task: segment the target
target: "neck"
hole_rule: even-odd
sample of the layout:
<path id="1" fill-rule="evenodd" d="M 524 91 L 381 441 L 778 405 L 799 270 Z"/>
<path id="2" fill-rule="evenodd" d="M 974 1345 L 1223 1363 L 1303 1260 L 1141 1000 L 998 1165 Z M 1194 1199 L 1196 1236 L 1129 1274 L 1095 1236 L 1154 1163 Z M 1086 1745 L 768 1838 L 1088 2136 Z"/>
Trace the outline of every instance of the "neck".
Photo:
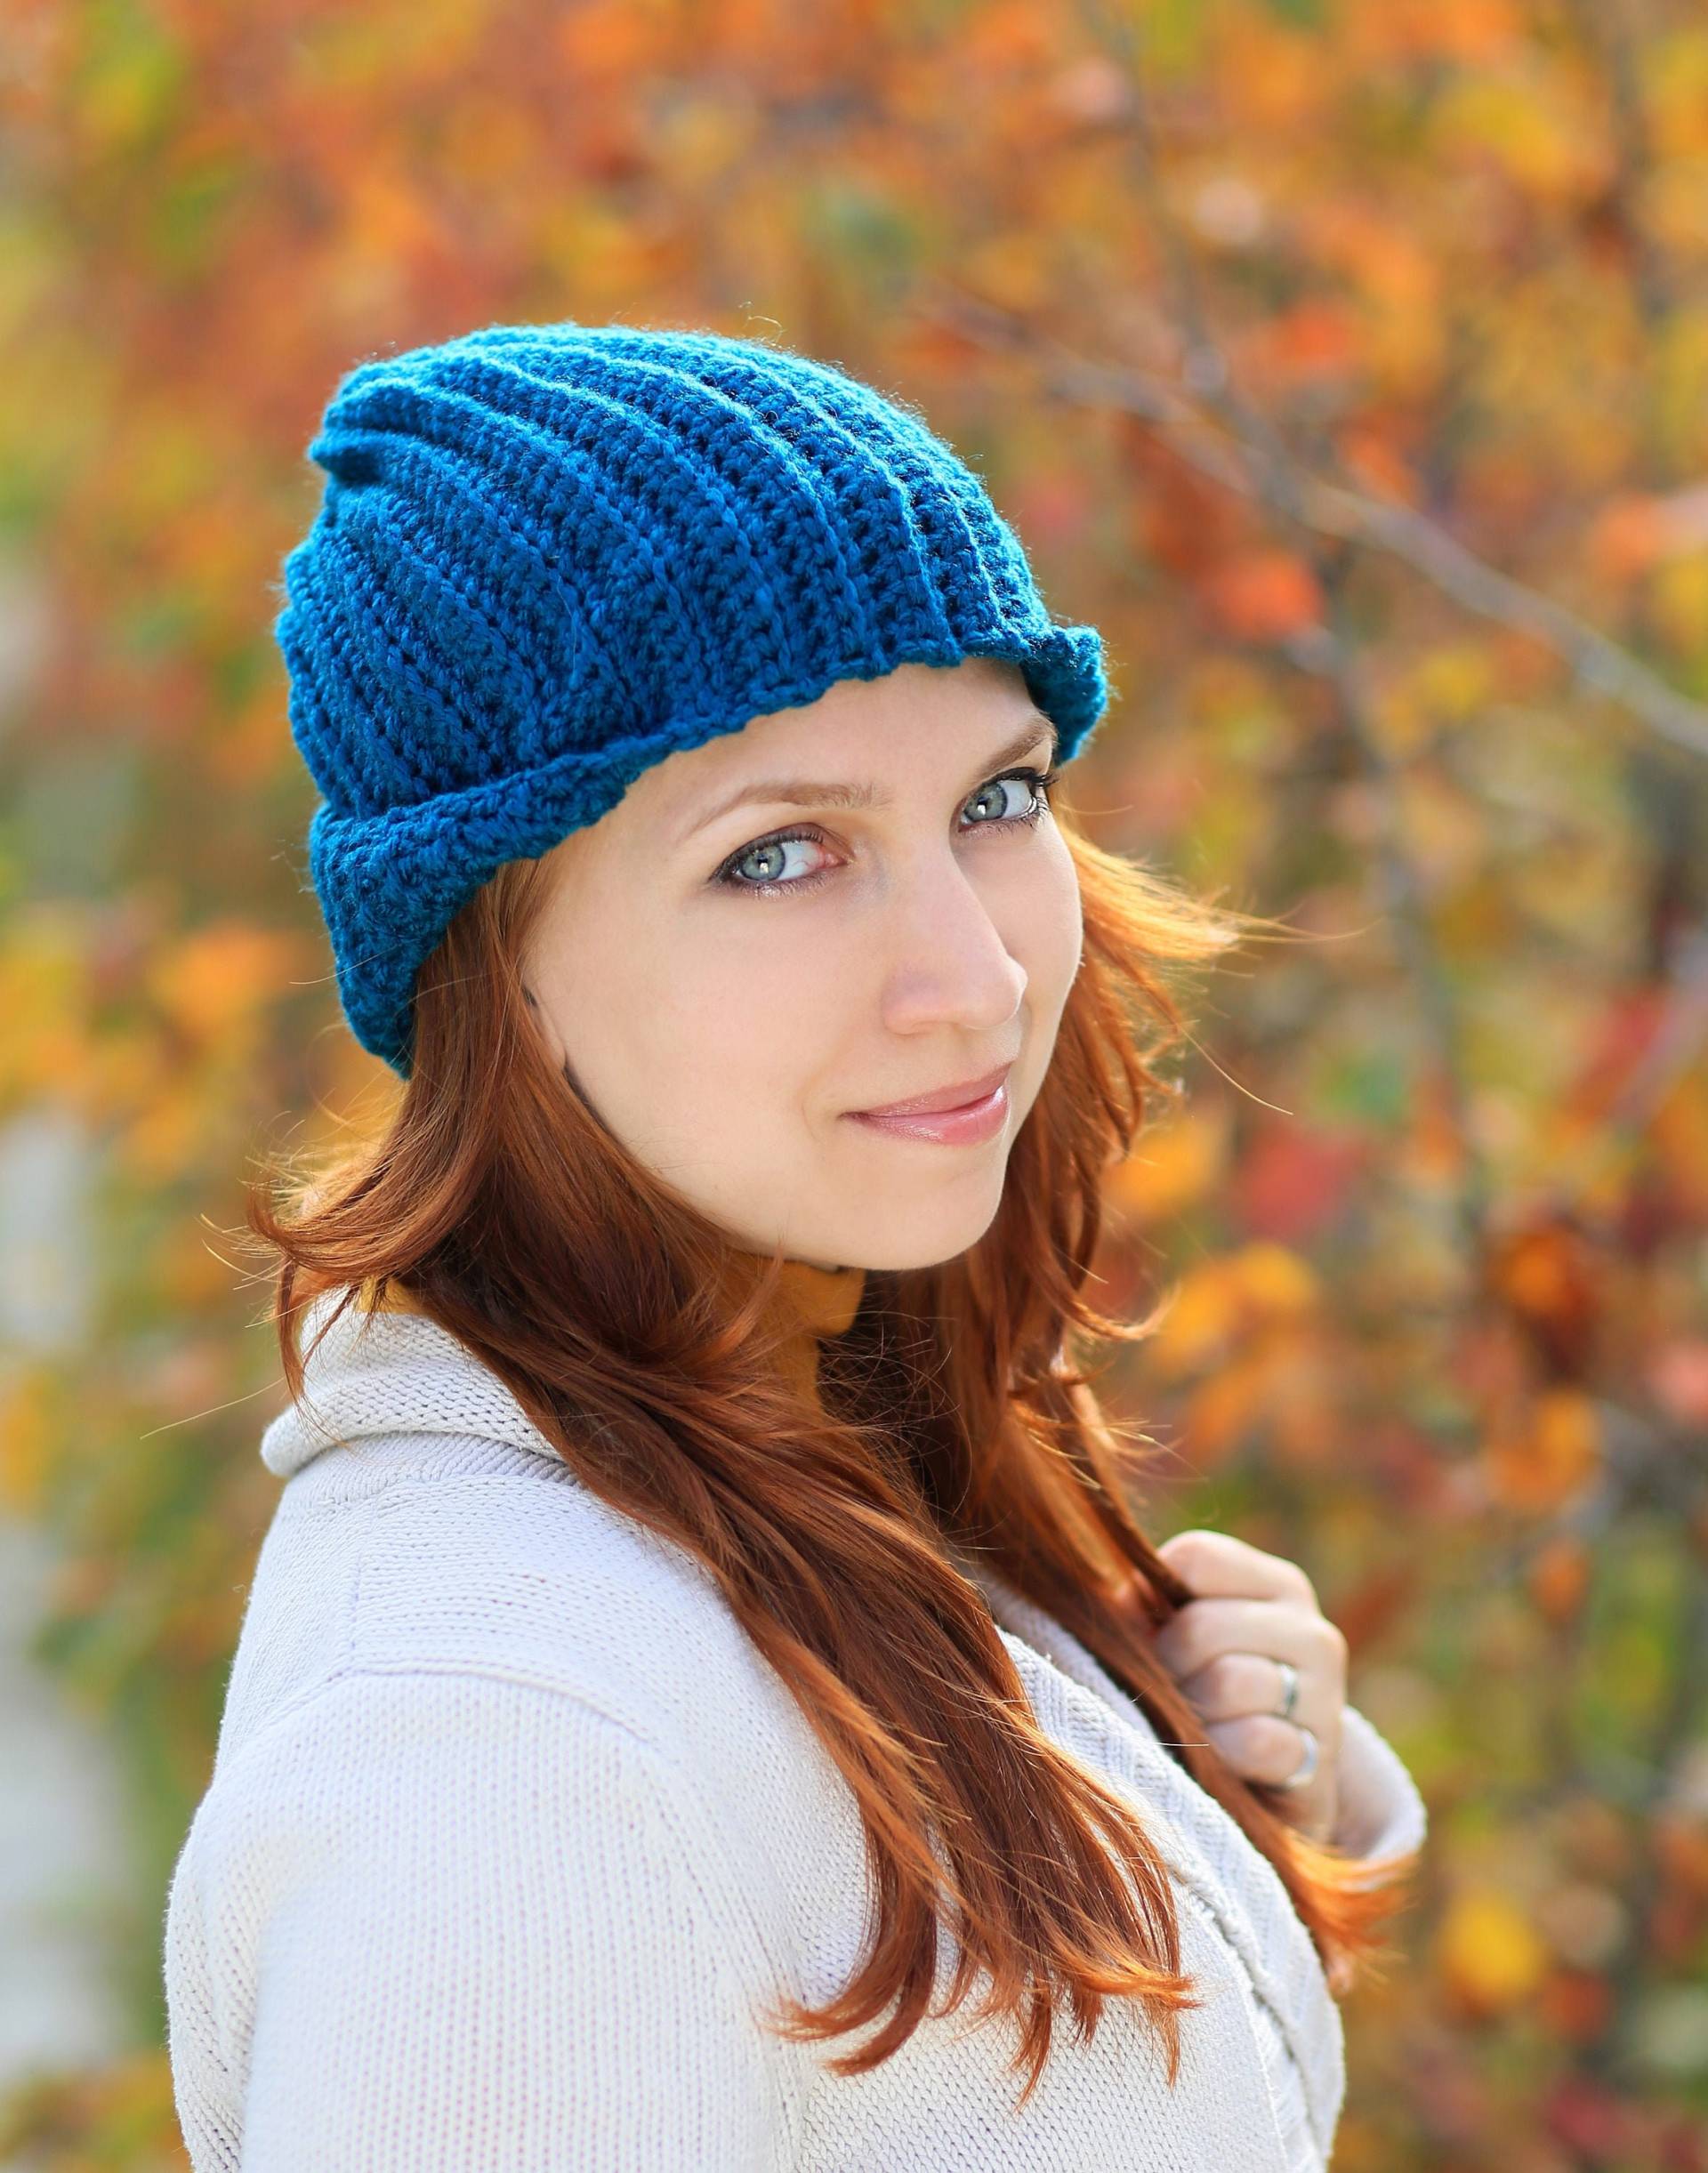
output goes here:
<path id="1" fill-rule="evenodd" d="M 816 1387 L 819 1340 L 844 1332 L 851 1324 L 862 1297 L 866 1270 L 857 1265 L 831 1268 L 802 1259 L 789 1258 L 781 1263 L 774 1303 L 781 1308 L 794 1332 L 778 1352 L 778 1361 L 794 1383 L 810 1395 Z M 766 1262 L 760 1255 L 744 1251 L 734 1256 L 729 1285 L 732 1295 L 742 1295 L 756 1284 Z"/>

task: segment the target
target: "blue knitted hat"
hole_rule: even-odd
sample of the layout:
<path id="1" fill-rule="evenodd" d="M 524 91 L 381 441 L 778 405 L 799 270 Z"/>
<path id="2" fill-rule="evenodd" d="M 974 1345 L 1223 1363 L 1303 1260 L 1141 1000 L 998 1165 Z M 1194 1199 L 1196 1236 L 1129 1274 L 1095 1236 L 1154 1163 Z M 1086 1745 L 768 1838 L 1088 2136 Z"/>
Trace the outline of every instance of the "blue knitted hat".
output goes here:
<path id="1" fill-rule="evenodd" d="M 407 1078 L 413 1053 L 413 996 L 418 970 L 461 907 L 505 862 L 539 856 L 610 809 L 647 767 L 772 711 L 812 702 L 841 678 L 874 679 L 906 660 L 947 666 L 973 654 L 1014 660 L 1070 759 L 1105 711 L 1107 694 L 1099 633 L 1051 618 L 1021 547 L 974 475 L 914 413 L 824 361 L 715 333 L 565 323 L 485 326 L 444 343 L 360 362 L 340 380 L 308 453 L 329 477 L 311 531 L 286 558 L 275 634 L 288 668 L 291 732 L 323 797 L 308 826 L 309 869 L 329 929 L 341 1002 L 358 1041 Z"/>

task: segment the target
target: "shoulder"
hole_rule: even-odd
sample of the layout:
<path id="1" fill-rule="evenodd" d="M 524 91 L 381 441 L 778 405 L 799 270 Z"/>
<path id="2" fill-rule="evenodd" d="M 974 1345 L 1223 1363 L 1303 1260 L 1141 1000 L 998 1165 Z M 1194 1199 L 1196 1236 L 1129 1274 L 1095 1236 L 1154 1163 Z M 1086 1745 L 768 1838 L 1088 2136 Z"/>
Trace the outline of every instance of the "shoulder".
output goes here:
<path id="1" fill-rule="evenodd" d="M 263 1606 L 243 1630 L 250 1657 L 294 1633 L 318 1565 L 350 1569 L 337 1630 L 283 1693 L 256 1702 L 220 1759 L 181 1852 L 186 1890 L 221 1895 L 260 1925 L 303 1890 L 483 1892 L 498 1909 L 507 1887 L 529 1887 L 554 1910 L 579 1904 L 588 1867 L 659 1879 L 669 1864 L 688 1863 L 718 1918 L 732 1910 L 778 1928 L 783 1906 L 775 1864 L 756 1844 L 755 1801 L 771 1837 L 809 1846 L 817 1777 L 811 1734 L 700 1565 L 564 1474 L 543 1464 L 536 1477 L 513 1467 L 395 1479 L 336 1510 L 306 1513 L 302 1501 L 278 1536 L 292 1553 L 290 1619 Z"/>
<path id="2" fill-rule="evenodd" d="M 447 1670 L 488 1675 L 570 1696 L 675 1757 L 690 1750 L 707 1698 L 744 1709 L 768 1705 L 777 1686 L 707 1569 L 687 1549 L 601 1498 L 566 1472 L 544 1466 L 541 1477 L 479 1474 L 395 1484 L 372 1500 L 347 1661 L 350 1670 Z"/>
<path id="3" fill-rule="evenodd" d="M 362 1444 L 366 1477 L 359 1498 L 322 1483 L 283 1501 L 233 1670 L 231 1753 L 336 1687 L 338 1705 L 382 1701 L 383 1683 L 457 1678 L 497 1728 L 529 1730 L 536 1698 L 564 1700 L 692 1774 L 716 1799 L 766 1803 L 773 1816 L 793 1815 L 805 1791 L 821 1816 L 824 1753 L 793 1696 L 746 1634 L 710 1573 L 686 1549 L 600 1498 L 563 1466 L 539 1456 L 447 1436 L 437 1445 L 373 1436 Z"/>

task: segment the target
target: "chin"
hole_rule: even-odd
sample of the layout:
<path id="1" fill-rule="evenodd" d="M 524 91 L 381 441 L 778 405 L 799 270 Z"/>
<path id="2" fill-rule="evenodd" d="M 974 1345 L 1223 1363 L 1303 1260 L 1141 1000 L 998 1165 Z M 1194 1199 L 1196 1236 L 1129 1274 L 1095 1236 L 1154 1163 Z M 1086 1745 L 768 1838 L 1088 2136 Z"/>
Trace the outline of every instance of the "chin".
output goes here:
<path id="1" fill-rule="evenodd" d="M 856 1264 L 877 1272 L 912 1272 L 940 1266 L 956 1259 L 975 1246 L 991 1227 L 1001 1203 L 1001 1186 L 995 1187 L 988 1199 L 969 1211 L 931 1214 L 917 1196 L 887 1215 L 863 1216 L 861 1227 L 827 1235 L 822 1243 L 804 1251 L 810 1259 Z"/>

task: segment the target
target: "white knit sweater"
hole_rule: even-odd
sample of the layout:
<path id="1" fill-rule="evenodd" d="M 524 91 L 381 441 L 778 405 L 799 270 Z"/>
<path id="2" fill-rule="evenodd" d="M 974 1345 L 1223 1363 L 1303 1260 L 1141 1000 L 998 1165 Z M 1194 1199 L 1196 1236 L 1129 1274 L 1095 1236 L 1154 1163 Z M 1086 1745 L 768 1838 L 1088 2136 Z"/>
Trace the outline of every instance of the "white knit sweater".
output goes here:
<path id="1" fill-rule="evenodd" d="M 984 1573 L 979 1578 L 1042 1727 L 1135 1802 L 1173 1870 L 1184 1954 L 1205 2006 L 1183 2014 L 1177 2086 L 1131 2000 L 1110 2000 L 1090 2044 L 1061 2017 L 1043 2078 L 1021 2113 L 1012 2024 L 929 2018 L 887 2064 L 848 2080 L 822 2064 L 864 2037 L 814 2048 L 764 2034 L 753 2016 L 781 1986 L 816 2004 L 845 1983 L 862 1944 L 868 1884 L 855 1800 L 788 1694 L 691 1557 L 602 1503 L 576 1479 L 496 1377 L 424 1316 L 348 1314 L 310 1361 L 311 1420 L 288 1408 L 264 1432 L 262 1459 L 286 1483 L 262 1550 L 230 1678 L 213 1778 L 181 1849 L 166 1907 L 164 1959 L 175 2102 L 195 2173 L 921 2173 L 979 2168 L 1057 2173 L 1324 2173 L 1344 2091 L 1341 2022 L 1312 1943 L 1270 1863 L 1159 1744 L 1145 1715 L 1062 1626 Z M 1346 1710 L 1342 1798 L 1363 1810 L 1335 1839 L 1367 1855 L 1422 1840 L 1425 1807 L 1400 1759 L 1362 1714 Z M 945 1931 L 939 1992 L 947 1986 L 955 1945 Z"/>

